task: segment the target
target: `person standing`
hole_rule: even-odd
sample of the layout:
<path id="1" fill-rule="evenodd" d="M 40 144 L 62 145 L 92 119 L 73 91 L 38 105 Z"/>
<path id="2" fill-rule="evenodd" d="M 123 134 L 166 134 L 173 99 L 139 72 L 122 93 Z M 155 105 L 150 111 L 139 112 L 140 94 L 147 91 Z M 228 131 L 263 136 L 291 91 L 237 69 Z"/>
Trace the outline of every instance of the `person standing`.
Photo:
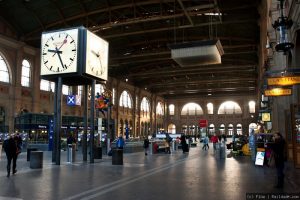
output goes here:
<path id="1" fill-rule="evenodd" d="M 277 132 L 273 135 L 272 140 L 273 138 L 273 143 L 268 143 L 267 146 L 271 148 L 274 155 L 275 163 L 277 174 L 277 184 L 273 187 L 278 188 L 282 188 L 284 185 L 284 171 L 283 173 L 284 168 L 284 164 L 285 158 L 284 160 L 285 145 L 285 141 L 282 135 L 278 132 Z"/>
<path id="2" fill-rule="evenodd" d="M 186 137 L 184 133 L 182 133 L 181 136 L 180 140 L 181 142 L 182 149 L 183 153 L 188 152 L 188 146 L 186 141 Z"/>
<path id="3" fill-rule="evenodd" d="M 145 155 L 146 156 L 149 154 L 147 153 L 149 148 L 149 144 L 150 144 L 148 137 L 145 137 L 144 140 L 144 144 L 143 144 Z"/>
<path id="4" fill-rule="evenodd" d="M 13 135 L 11 135 L 4 141 L 3 148 L 6 154 L 7 160 L 7 177 L 10 177 L 11 165 L 11 161 L 13 161 L 13 174 L 14 174 L 18 171 L 16 170 L 17 152 L 17 145 L 16 143 Z"/>
<path id="5" fill-rule="evenodd" d="M 219 139 L 216 134 L 214 134 L 211 139 L 211 140 L 213 144 L 213 148 L 214 152 L 216 151 L 218 140 L 219 142 Z"/>
<path id="6" fill-rule="evenodd" d="M 118 138 L 116 143 L 117 149 L 123 149 L 125 145 L 125 142 L 122 134 L 120 134 Z"/>

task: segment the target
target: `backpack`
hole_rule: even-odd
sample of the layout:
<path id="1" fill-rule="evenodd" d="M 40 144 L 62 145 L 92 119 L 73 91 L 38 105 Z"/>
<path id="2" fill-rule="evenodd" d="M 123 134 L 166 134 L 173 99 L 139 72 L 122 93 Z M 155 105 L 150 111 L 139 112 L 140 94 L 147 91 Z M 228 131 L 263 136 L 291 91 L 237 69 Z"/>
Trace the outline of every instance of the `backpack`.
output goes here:
<path id="1" fill-rule="evenodd" d="M 124 145 L 124 140 L 121 138 L 120 137 L 117 141 L 117 147 L 123 147 Z"/>

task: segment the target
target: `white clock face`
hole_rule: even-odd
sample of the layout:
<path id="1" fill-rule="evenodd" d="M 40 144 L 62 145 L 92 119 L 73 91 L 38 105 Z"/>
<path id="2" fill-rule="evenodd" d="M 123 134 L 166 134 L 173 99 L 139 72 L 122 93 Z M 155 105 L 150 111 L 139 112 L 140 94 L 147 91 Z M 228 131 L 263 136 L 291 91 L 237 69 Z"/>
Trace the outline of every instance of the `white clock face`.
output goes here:
<path id="1" fill-rule="evenodd" d="M 41 54 L 41 75 L 47 75 L 67 73 L 77 72 L 77 55 L 78 45 L 77 47 L 78 39 L 78 29 L 73 29 L 71 30 L 60 31 L 58 32 L 46 33 L 42 35 Z"/>
<path id="2" fill-rule="evenodd" d="M 85 73 L 94 76 L 103 80 L 107 80 L 108 60 L 108 42 L 107 42 L 96 35 L 87 30 L 87 37 L 86 58 L 86 68 Z"/>

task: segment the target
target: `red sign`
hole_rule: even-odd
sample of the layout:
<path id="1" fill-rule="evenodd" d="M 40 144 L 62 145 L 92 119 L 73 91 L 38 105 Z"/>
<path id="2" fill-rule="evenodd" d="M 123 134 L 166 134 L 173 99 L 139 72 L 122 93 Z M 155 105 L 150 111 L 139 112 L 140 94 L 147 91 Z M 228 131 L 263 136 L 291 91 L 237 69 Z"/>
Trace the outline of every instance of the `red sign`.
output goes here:
<path id="1" fill-rule="evenodd" d="M 204 119 L 200 119 L 199 122 L 200 129 L 201 128 L 203 128 L 208 126 L 208 121 Z"/>

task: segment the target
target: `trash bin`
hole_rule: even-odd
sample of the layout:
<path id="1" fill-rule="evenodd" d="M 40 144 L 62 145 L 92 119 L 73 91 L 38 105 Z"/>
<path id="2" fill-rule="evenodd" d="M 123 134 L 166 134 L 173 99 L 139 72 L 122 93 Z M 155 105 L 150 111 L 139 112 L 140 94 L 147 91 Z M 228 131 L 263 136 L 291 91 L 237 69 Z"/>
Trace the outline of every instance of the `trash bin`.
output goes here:
<path id="1" fill-rule="evenodd" d="M 41 151 L 31 151 L 30 154 L 30 168 L 35 169 L 44 167 L 43 166 L 43 152 Z"/>
<path id="2" fill-rule="evenodd" d="M 216 147 L 215 154 L 216 159 L 220 159 L 220 143 L 216 143 Z"/>
<path id="3" fill-rule="evenodd" d="M 102 147 L 94 147 L 94 159 L 102 159 Z"/>
<path id="4" fill-rule="evenodd" d="M 76 150 L 76 144 L 68 144 L 67 153 L 67 162 L 71 162 L 69 163 L 75 162 Z"/>
<path id="5" fill-rule="evenodd" d="M 123 149 L 112 149 L 112 165 L 123 165 Z"/>
<path id="6" fill-rule="evenodd" d="M 226 158 L 225 153 L 226 155 L 226 151 L 225 146 L 226 146 L 224 142 L 220 144 L 220 159 L 225 159 Z"/>
<path id="7" fill-rule="evenodd" d="M 27 161 L 30 161 L 30 156 L 32 151 L 38 151 L 38 149 L 36 148 L 27 148 Z"/>

